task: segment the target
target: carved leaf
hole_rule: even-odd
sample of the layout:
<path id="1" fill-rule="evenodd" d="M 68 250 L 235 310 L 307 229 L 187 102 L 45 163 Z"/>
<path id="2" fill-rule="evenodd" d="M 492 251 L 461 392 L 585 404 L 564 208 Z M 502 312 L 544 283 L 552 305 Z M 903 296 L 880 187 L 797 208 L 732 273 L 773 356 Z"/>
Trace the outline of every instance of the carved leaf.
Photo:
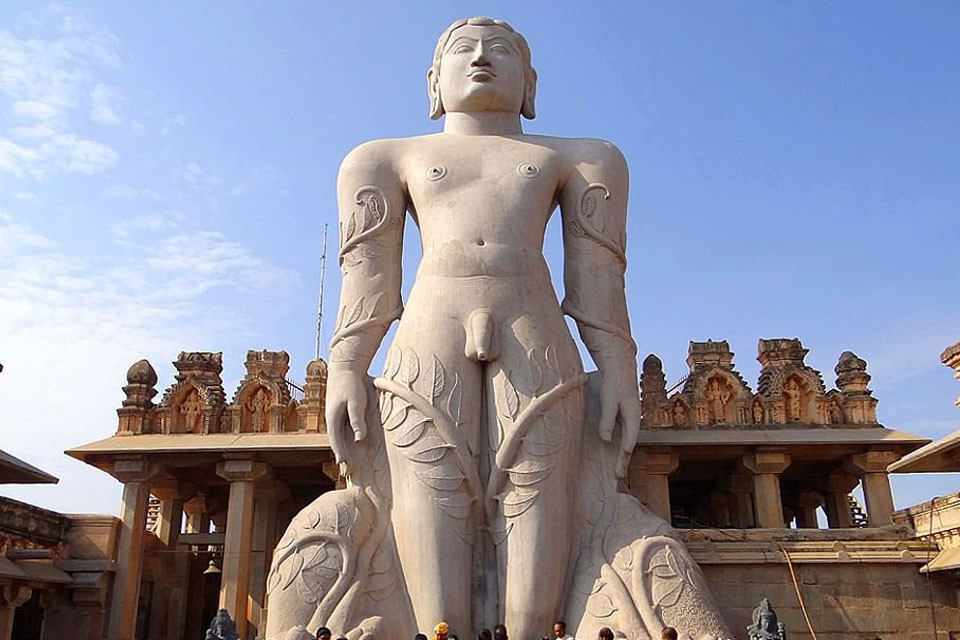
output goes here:
<path id="1" fill-rule="evenodd" d="M 503 507 L 504 517 L 511 518 L 521 515 L 532 506 L 539 494 L 539 490 L 534 490 L 529 492 L 521 493 L 517 491 L 510 491 L 503 499 Z"/>
<path id="2" fill-rule="evenodd" d="M 453 422 L 458 426 L 461 422 L 462 398 L 462 389 L 459 374 L 455 372 L 451 388 L 450 394 L 447 401 L 447 412 Z"/>
<path id="3" fill-rule="evenodd" d="M 534 427 L 529 430 L 523 441 L 523 449 L 532 456 L 541 457 L 549 456 L 559 450 L 562 444 L 561 438 L 547 431 L 545 424 L 545 417 L 542 415 L 538 417 Z"/>
<path id="4" fill-rule="evenodd" d="M 491 527 L 490 532 L 494 545 L 499 546 L 508 538 L 513 528 L 514 524 L 512 523 L 506 523 L 505 528 Z"/>
<path id="5" fill-rule="evenodd" d="M 415 462 L 424 463 L 436 463 L 441 459 L 452 446 L 446 443 L 434 434 L 428 434 L 420 440 L 414 448 L 405 450 L 404 455 L 409 459 Z"/>
<path id="6" fill-rule="evenodd" d="M 561 370 L 555 346 L 551 344 L 546 347 L 545 354 L 546 363 L 548 368 L 557 380 L 561 380 Z"/>
<path id="7" fill-rule="evenodd" d="M 445 385 L 445 371 L 442 364 L 434 353 L 426 381 L 426 385 L 428 396 L 432 405 L 436 406 L 436 401 L 443 392 Z"/>
<path id="8" fill-rule="evenodd" d="M 461 492 L 442 498 L 438 501 L 440 509 L 452 517 L 459 519 L 465 519 L 469 515 L 472 499 L 463 492 Z"/>
<path id="9" fill-rule="evenodd" d="M 384 600 L 391 595 L 394 590 L 396 579 L 395 573 L 391 572 L 379 572 L 377 573 L 371 573 L 365 583 L 365 591 L 368 596 L 375 601 L 379 602 Z"/>
<path id="10" fill-rule="evenodd" d="M 338 313 L 337 320 L 335 328 L 335 332 L 339 331 L 342 328 L 344 316 L 346 312 L 346 306 L 344 305 L 340 307 Z"/>
<path id="11" fill-rule="evenodd" d="M 402 364 L 402 352 L 398 346 L 392 346 L 389 352 L 387 366 L 385 376 L 392 379 L 396 377 Z"/>
<path id="12" fill-rule="evenodd" d="M 372 301 L 370 305 L 370 309 L 367 314 L 366 319 L 372 319 L 379 311 L 379 305 L 381 300 L 383 296 L 383 291 L 378 292 L 372 297 Z"/>
<path id="13" fill-rule="evenodd" d="M 507 411 L 507 417 L 514 419 L 518 413 L 519 407 L 519 397 L 516 388 L 510 380 L 510 372 L 505 372 L 502 383 L 504 395 L 505 404 Z"/>
<path id="14" fill-rule="evenodd" d="M 402 382 L 409 387 L 414 383 L 419 376 L 420 372 L 420 365 L 419 358 L 416 353 L 412 348 L 406 348 L 405 362 L 401 372 Z"/>
<path id="15" fill-rule="evenodd" d="M 362 314 L 364 298 L 362 296 L 354 302 L 348 315 L 345 326 L 348 327 L 359 320 Z"/>
<path id="16" fill-rule="evenodd" d="M 379 399 L 379 405 L 381 424 L 385 423 L 391 414 L 393 405 L 393 395 L 388 392 L 381 392 Z"/>
<path id="17" fill-rule="evenodd" d="M 312 551 L 308 550 L 304 550 L 304 553 L 308 555 L 309 559 L 304 562 L 304 569 L 309 569 L 321 564 L 328 559 L 329 555 L 330 555 L 327 550 L 327 543 L 321 543 L 315 547 Z"/>
<path id="18" fill-rule="evenodd" d="M 384 422 L 383 427 L 385 431 L 392 431 L 400 426 L 405 421 L 410 404 L 400 398 L 397 398 L 393 403 L 393 412 L 390 416 L 389 419 Z"/>
<path id="19" fill-rule="evenodd" d="M 279 566 L 273 565 L 269 574 L 267 584 L 267 593 L 270 594 L 279 586 L 282 580 L 281 570 Z"/>
<path id="20" fill-rule="evenodd" d="M 289 587 L 300 572 L 303 566 L 304 559 L 300 552 L 294 552 L 286 563 L 283 581 L 281 585 L 281 589 L 284 590 Z"/>
<path id="21" fill-rule="evenodd" d="M 427 426 L 431 423 L 429 419 L 425 417 L 418 419 L 415 417 L 410 427 L 405 429 L 402 434 L 392 441 L 395 446 L 402 448 L 413 445 L 423 434 Z M 420 413 L 413 409 L 410 414 L 415 416 Z"/>
<path id="22" fill-rule="evenodd" d="M 538 355 L 532 347 L 527 353 L 529 368 L 529 375 L 531 396 L 536 397 L 539 393 L 543 383 L 543 373 L 542 368 L 538 361 Z"/>
<path id="23" fill-rule="evenodd" d="M 456 473 L 453 475 L 449 475 L 442 469 L 438 467 L 433 467 L 426 471 L 416 473 L 417 477 L 425 484 L 434 489 L 440 491 L 455 491 L 461 485 L 465 478 L 462 474 Z"/>
<path id="24" fill-rule="evenodd" d="M 612 616 L 617 610 L 609 596 L 604 593 L 595 593 L 588 599 L 587 606 L 587 612 L 594 617 L 602 619 Z"/>
<path id="25" fill-rule="evenodd" d="M 553 468 L 543 463 L 530 460 L 526 460 L 511 468 L 507 469 L 511 482 L 515 485 L 521 487 L 526 487 L 534 485 L 540 482 L 548 477 Z"/>
<path id="26" fill-rule="evenodd" d="M 351 240 L 354 235 L 356 231 L 356 225 L 355 214 L 351 212 L 347 225 L 345 233 L 344 240 L 341 246 L 345 244 Z"/>
<path id="27" fill-rule="evenodd" d="M 371 194 L 367 197 L 365 205 L 365 213 L 369 215 L 374 224 L 378 224 L 382 220 L 383 214 L 379 201 L 376 195 Z"/>

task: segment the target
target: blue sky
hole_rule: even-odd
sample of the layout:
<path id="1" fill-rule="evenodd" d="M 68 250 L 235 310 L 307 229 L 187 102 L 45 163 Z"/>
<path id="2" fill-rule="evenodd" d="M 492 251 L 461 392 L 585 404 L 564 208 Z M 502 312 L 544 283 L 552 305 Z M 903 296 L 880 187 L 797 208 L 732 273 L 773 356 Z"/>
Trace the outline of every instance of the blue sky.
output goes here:
<path id="1" fill-rule="evenodd" d="M 362 140 L 436 132 L 440 124 L 428 120 L 425 75 L 438 34 L 455 18 L 481 13 L 506 18 L 528 37 L 540 78 L 536 120 L 525 125 L 531 133 L 608 138 L 622 148 L 631 166 L 627 288 L 634 333 L 642 354 L 658 352 L 672 381 L 682 377 L 688 340 L 728 339 L 743 376 L 755 387 L 757 337 L 800 337 L 830 386 L 839 352 L 850 348 L 869 361 L 882 423 L 934 439 L 960 427 L 953 401 L 960 389 L 938 357 L 944 346 L 960 339 L 957 242 L 960 237 L 960 97 L 956 2 L 525 3 L 500 2 L 394 3 L 99 3 L 43 6 L 8 0 L 0 6 L 0 300 L 0 447 L 61 477 L 57 487 L 2 487 L 2 493 L 65 511 L 115 512 L 120 504 L 118 483 L 60 454 L 61 450 L 113 434 L 126 367 L 143 356 L 155 363 L 163 387 L 172 380 L 172 361 L 181 349 L 223 350 L 227 393 L 232 395 L 247 348 L 285 349 L 292 354 L 292 377 L 299 378 L 311 356 L 322 227 L 335 221 L 334 181 L 340 158 Z M 957 476 L 895 478 L 898 507 L 960 489 Z M 544 250 L 558 279 L 559 233 L 552 223 Z M 327 276 L 328 314 L 332 317 L 340 279 L 331 259 Z M 420 248 L 410 235 L 406 260 L 408 284 Z"/>

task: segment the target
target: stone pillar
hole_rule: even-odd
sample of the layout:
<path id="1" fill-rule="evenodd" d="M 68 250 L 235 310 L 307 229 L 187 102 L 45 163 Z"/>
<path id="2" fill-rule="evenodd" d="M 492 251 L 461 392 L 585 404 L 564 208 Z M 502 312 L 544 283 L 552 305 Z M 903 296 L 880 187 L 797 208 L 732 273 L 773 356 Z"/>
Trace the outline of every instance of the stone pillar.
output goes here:
<path id="1" fill-rule="evenodd" d="M 646 487 L 647 505 L 650 511 L 665 520 L 669 525 L 672 521 L 672 517 L 669 490 L 669 475 L 676 470 L 679 464 L 679 458 L 677 454 L 666 451 L 646 451 L 646 464 L 647 478 Z"/>
<path id="2" fill-rule="evenodd" d="M 790 465 L 790 456 L 782 450 L 766 449 L 759 449 L 742 457 L 742 465 L 754 474 L 754 510 L 757 526 L 763 528 L 784 528 L 783 511 L 780 492 L 779 475 Z"/>
<path id="3" fill-rule="evenodd" d="M 731 519 L 734 527 L 743 529 L 756 527 L 753 505 L 753 478 L 749 475 L 742 473 L 736 473 L 731 475 L 729 479 L 731 504 Z"/>
<path id="4" fill-rule="evenodd" d="M 892 524 L 892 516 L 894 509 L 894 504 L 887 471 L 887 467 L 893 462 L 899 459 L 900 455 L 889 451 L 870 451 L 863 454 L 858 454 L 850 457 L 849 464 L 855 472 L 860 472 L 866 506 L 869 526 L 878 527 Z"/>
<path id="5" fill-rule="evenodd" d="M 255 492 L 250 583 L 249 589 L 250 597 L 248 638 L 264 638 L 266 627 L 266 582 L 272 555 L 277 539 L 277 512 L 278 498 L 283 489 L 278 482 L 270 482 L 258 487 Z"/>
<path id="6" fill-rule="evenodd" d="M 819 493 L 808 490 L 801 490 L 797 496 L 796 516 L 797 520 L 797 528 L 810 528 L 814 529 L 819 528 L 816 510 L 824 503 L 823 497 Z"/>
<path id="7" fill-rule="evenodd" d="M 184 510 L 184 502 L 176 486 L 159 487 L 155 485 L 150 488 L 154 496 L 160 500 L 160 509 L 157 522 L 156 533 L 160 541 L 170 550 L 175 550 L 181 530 Z"/>
<path id="8" fill-rule="evenodd" d="M 322 463 L 321 468 L 324 474 L 334 482 L 335 488 L 337 490 L 346 488 L 346 478 L 341 474 L 339 465 L 332 459 Z"/>
<path id="9" fill-rule="evenodd" d="M 230 482 L 230 486 L 224 546 L 219 606 L 226 609 L 235 621 L 239 638 L 247 638 L 248 620 L 248 607 L 255 494 L 255 483 L 269 472 L 265 464 L 248 459 L 227 459 L 217 465 L 217 474 Z"/>
<path id="10" fill-rule="evenodd" d="M 32 594 L 32 589 L 27 586 L 10 584 L 0 587 L 0 640 L 17 640 L 12 638 L 12 634 L 14 619 L 17 607 L 23 604 L 29 600 Z"/>
<path id="11" fill-rule="evenodd" d="M 183 504 L 183 508 L 187 515 L 185 529 L 187 533 L 209 533 L 210 521 L 210 499 L 203 493 L 198 493 Z"/>
<path id="12" fill-rule="evenodd" d="M 134 640 L 141 575 L 148 500 L 150 492 L 148 461 L 142 458 L 119 459 L 115 461 L 112 475 L 124 483 L 121 511 L 121 525 L 117 550 L 117 567 L 113 584 L 108 637 L 112 640 Z"/>
<path id="13" fill-rule="evenodd" d="M 630 494 L 646 505 L 647 503 L 647 487 L 646 452 L 638 448 L 632 453 L 628 467 L 627 474 L 627 482 Z"/>
<path id="14" fill-rule="evenodd" d="M 853 475 L 839 471 L 828 475 L 826 485 L 827 485 L 825 510 L 827 514 L 828 523 L 830 528 L 849 528 L 853 526 L 849 500 L 849 494 L 858 483 L 858 479 Z"/>

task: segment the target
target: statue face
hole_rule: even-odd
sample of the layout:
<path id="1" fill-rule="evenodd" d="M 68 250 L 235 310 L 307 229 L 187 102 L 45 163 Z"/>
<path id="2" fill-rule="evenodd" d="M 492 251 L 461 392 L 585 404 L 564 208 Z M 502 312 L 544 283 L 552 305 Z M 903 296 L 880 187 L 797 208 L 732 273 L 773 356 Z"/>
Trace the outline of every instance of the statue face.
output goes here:
<path id="1" fill-rule="evenodd" d="M 524 98 L 525 64 L 512 34 L 499 26 L 464 25 L 453 31 L 442 54 L 440 65 L 439 89 L 445 112 L 502 111 L 520 113 Z"/>

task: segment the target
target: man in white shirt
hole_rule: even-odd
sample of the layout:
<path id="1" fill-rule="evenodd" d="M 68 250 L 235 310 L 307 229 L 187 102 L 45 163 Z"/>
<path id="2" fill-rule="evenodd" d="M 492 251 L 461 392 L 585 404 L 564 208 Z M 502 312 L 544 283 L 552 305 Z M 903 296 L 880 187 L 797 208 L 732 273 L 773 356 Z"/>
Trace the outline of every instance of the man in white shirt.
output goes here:
<path id="1" fill-rule="evenodd" d="M 553 626 L 553 632 L 555 640 L 577 640 L 572 636 L 566 633 L 566 623 L 562 620 L 557 620 Z"/>

